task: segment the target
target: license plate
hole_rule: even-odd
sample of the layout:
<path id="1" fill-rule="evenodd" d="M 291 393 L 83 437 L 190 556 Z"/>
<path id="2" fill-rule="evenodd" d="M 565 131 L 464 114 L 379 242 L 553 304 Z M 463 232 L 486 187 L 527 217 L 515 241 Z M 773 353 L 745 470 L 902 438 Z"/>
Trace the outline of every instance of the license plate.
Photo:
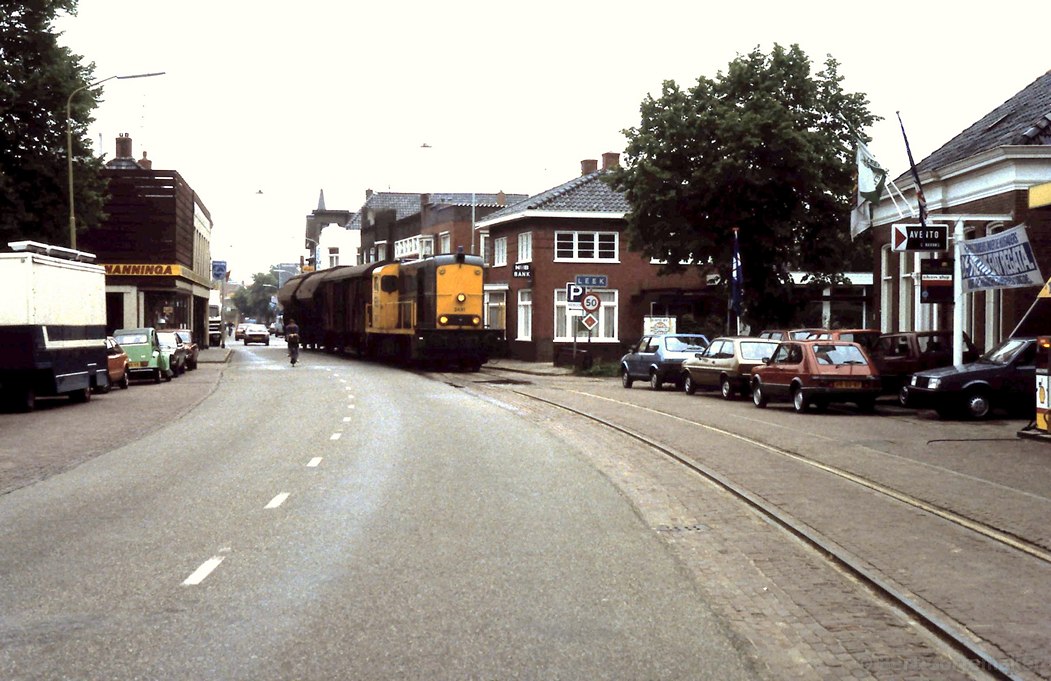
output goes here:
<path id="1" fill-rule="evenodd" d="M 143 361 L 134 363 L 132 365 L 140 368 L 144 368 L 149 366 L 149 362 L 147 361 Z"/>
<path id="2" fill-rule="evenodd" d="M 857 381 L 840 381 L 835 384 L 836 388 L 843 389 L 862 389 L 862 383 Z"/>

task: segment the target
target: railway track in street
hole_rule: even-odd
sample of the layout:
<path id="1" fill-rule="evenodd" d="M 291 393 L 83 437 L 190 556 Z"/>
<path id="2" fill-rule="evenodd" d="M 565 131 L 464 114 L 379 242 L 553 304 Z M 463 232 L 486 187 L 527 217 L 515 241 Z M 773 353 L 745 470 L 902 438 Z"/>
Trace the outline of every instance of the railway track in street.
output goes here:
<path id="1" fill-rule="evenodd" d="M 1015 556 L 1017 560 L 1035 560 L 1045 567 L 1051 566 L 1051 551 L 1035 542 L 999 528 L 985 521 L 942 506 L 863 475 L 828 463 L 799 452 L 661 409 L 565 388 L 550 397 L 511 384 L 504 389 L 526 400 L 547 405 L 583 418 L 634 440 L 667 460 L 716 485 L 745 503 L 756 512 L 823 556 L 835 567 L 862 583 L 892 607 L 971 663 L 973 672 L 986 678 L 1005 679 L 1047 678 L 1041 671 L 1031 676 L 1032 670 L 959 620 L 935 606 L 873 565 L 781 507 L 710 465 L 676 447 L 598 413 L 599 409 L 583 409 L 573 405 L 562 394 L 573 395 L 572 400 L 601 400 L 616 410 L 643 410 L 651 420 L 671 420 L 684 427 L 701 429 L 714 436 L 725 438 L 807 468 L 816 475 L 829 476 L 884 498 L 940 523 L 946 523 Z"/>

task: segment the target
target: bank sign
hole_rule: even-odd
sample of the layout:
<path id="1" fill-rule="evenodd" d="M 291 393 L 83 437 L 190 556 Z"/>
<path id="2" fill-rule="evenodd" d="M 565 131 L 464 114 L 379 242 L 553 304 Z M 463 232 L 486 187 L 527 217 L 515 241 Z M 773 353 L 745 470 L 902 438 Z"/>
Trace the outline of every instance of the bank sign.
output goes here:
<path id="1" fill-rule="evenodd" d="M 106 275 L 117 276 L 181 276 L 182 265 L 174 264 L 104 264 Z"/>
<path id="2" fill-rule="evenodd" d="M 1027 238 L 1025 224 L 984 238 L 964 241 L 962 245 L 961 262 L 962 283 L 964 292 L 992 289 L 1039 286 L 1044 283 L 1030 243 Z"/>

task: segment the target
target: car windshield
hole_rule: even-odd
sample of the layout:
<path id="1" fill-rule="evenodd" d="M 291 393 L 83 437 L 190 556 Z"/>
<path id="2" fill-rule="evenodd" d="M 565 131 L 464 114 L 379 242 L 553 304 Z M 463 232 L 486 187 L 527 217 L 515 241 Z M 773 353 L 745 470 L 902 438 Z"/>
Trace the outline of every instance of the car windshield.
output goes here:
<path id="1" fill-rule="evenodd" d="M 742 358 L 746 360 L 759 361 L 773 355 L 774 351 L 778 344 L 775 342 L 757 342 L 747 341 L 740 344 Z"/>
<path id="2" fill-rule="evenodd" d="M 1028 341 L 1017 339 L 1007 339 L 998 346 L 986 353 L 982 358 L 983 360 L 998 364 L 1009 364 L 1015 357 L 1026 345 Z"/>
<path id="3" fill-rule="evenodd" d="M 246 331 L 257 333 L 264 333 L 268 331 L 264 326 L 260 325 L 249 325 L 246 329 Z"/>
<path id="4" fill-rule="evenodd" d="M 701 350 L 708 346 L 703 336 L 671 336 L 666 338 L 666 346 L 669 351 L 678 352 L 683 352 Z"/>
<path id="5" fill-rule="evenodd" d="M 823 344 L 814 344 L 813 349 L 816 360 L 819 365 L 836 365 L 867 364 L 867 361 L 859 348 L 853 345 Z"/>
<path id="6" fill-rule="evenodd" d="M 129 334 L 125 335 L 119 335 L 115 337 L 118 344 L 123 345 L 127 345 L 144 344 L 148 343 L 148 338 L 146 334 Z"/>

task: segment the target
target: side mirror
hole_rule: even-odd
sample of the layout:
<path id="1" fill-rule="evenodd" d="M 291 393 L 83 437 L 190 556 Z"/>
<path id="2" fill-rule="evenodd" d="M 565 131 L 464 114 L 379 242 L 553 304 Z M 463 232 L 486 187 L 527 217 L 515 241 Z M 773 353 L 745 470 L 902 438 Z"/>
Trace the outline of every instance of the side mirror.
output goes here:
<path id="1" fill-rule="evenodd" d="M 771 357 L 765 357 L 763 358 L 762 359 L 762 363 L 766 365 L 770 364 Z"/>

